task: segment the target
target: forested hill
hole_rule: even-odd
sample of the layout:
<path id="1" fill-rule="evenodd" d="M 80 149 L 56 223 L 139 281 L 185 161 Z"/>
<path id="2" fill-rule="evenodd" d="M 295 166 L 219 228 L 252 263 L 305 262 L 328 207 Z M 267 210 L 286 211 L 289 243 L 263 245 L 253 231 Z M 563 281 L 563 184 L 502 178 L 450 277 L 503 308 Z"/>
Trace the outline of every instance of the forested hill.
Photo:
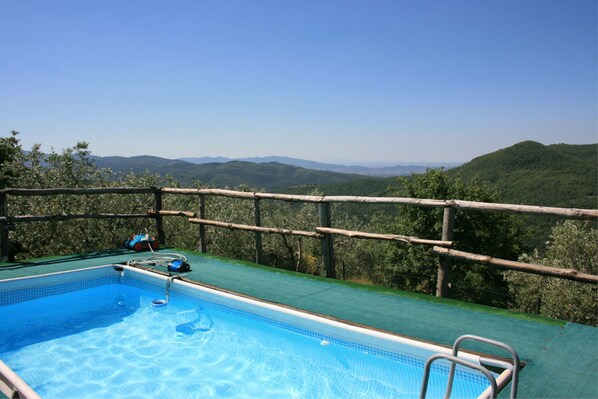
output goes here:
<path id="1" fill-rule="evenodd" d="M 501 202 L 514 203 L 565 207 L 596 208 L 598 204 L 598 144 L 578 145 L 559 144 L 547 145 L 531 141 L 525 141 L 504 149 L 478 157 L 463 165 L 448 171 L 450 175 L 468 181 L 476 177 L 499 190 Z"/>
<path id="2" fill-rule="evenodd" d="M 184 185 L 190 185 L 197 181 L 203 184 L 220 188 L 227 187 L 234 187 L 245 184 L 251 187 L 273 190 L 289 186 L 313 185 L 349 182 L 361 176 L 351 174 L 314 170 L 274 162 L 266 163 L 257 163 L 234 161 L 223 163 L 214 163 L 196 164 L 180 160 L 170 160 L 162 158 L 149 156 L 137 156 L 135 157 L 99 157 L 95 159 L 96 166 L 103 168 L 109 168 L 116 172 L 126 173 L 130 172 L 141 173 L 147 171 L 164 176 L 170 176 Z"/>

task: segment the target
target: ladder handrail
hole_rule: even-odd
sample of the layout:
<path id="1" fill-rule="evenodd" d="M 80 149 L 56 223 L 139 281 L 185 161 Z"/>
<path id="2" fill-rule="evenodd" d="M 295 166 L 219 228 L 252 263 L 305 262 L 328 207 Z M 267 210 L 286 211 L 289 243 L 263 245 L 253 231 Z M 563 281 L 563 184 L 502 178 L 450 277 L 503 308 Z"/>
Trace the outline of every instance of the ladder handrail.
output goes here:
<path id="1" fill-rule="evenodd" d="M 439 353 L 432 356 L 427 360 L 425 365 L 424 376 L 420 393 L 420 399 L 425 399 L 431 366 L 433 362 L 439 359 L 443 359 L 449 361 L 452 367 L 457 364 L 474 369 L 484 374 L 490 382 L 490 398 L 495 399 L 497 391 L 497 384 L 495 379 L 491 372 L 483 366 L 468 361 L 459 357 L 451 355 Z M 449 399 L 449 396 L 445 396 L 445 399 Z M 450 395 L 450 391 L 446 393 Z M 452 381 L 448 381 L 452 384 Z"/>
<path id="2" fill-rule="evenodd" d="M 519 366 L 520 364 L 518 355 L 512 347 L 502 342 L 474 335 L 464 335 L 458 338 L 457 338 L 453 345 L 452 356 L 457 357 L 460 345 L 463 341 L 470 340 L 492 345 L 503 349 L 509 352 L 512 358 L 513 362 L 511 370 L 511 399 L 516 399 L 517 395 L 518 379 Z M 449 379 L 446 392 L 444 397 L 449 398 L 451 393 L 455 370 L 455 363 L 451 363 L 449 374 Z"/>
<path id="3" fill-rule="evenodd" d="M 20 377 L 7 365 L 0 360 L 0 394 L 4 394 L 7 398 L 14 399 L 18 398 L 29 399 L 41 399 L 41 397 Z"/>

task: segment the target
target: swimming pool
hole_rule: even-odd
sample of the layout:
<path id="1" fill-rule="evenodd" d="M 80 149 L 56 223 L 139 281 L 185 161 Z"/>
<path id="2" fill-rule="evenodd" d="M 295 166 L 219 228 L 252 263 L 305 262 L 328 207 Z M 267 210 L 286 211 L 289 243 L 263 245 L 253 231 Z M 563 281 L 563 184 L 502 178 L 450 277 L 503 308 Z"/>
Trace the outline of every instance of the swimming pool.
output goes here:
<path id="1" fill-rule="evenodd" d="M 85 270 L 0 282 L 0 359 L 22 379 L 20 391 L 26 397 L 28 387 L 44 398 L 115 397 L 295 397 L 299 398 L 380 397 L 410 398 L 419 396 L 425 360 L 436 352 L 451 353 L 447 349 L 342 323 L 317 316 L 192 284 L 134 268 L 108 265 Z M 452 397 L 475 398 L 484 393 L 489 383 L 485 376 L 458 367 Z M 432 367 L 428 397 L 444 395 L 448 365 L 439 363 Z M 166 285 L 169 285 L 168 305 L 158 307 L 166 298 Z M 465 355 L 471 362 L 479 361 L 475 355 Z"/>

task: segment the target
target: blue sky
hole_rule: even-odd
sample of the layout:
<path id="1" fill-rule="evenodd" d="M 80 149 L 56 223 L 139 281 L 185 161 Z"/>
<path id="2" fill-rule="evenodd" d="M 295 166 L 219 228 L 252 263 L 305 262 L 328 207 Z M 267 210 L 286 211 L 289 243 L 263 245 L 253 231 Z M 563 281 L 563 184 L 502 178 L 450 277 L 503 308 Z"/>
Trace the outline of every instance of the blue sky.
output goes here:
<path id="1" fill-rule="evenodd" d="M 553 143 L 585 144 L 598 142 L 597 91 L 597 2 L 593 0 L 412 0 L 317 1 L 263 0 L 164 1 L 152 0 L 0 0 L 0 133 L 4 136 L 17 129 L 25 148 L 35 143 L 58 150 L 87 140 L 94 155 L 155 155 L 170 158 L 194 156 L 223 156 L 234 157 L 280 155 L 322 161 L 352 160 L 361 162 L 462 161 L 526 140 Z"/>

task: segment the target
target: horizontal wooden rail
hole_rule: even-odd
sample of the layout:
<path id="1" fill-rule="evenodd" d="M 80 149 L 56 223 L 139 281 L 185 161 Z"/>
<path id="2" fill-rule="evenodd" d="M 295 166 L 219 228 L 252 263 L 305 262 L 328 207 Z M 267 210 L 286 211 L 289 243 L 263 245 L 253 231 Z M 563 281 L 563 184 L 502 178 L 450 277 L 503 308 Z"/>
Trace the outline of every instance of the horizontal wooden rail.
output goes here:
<path id="1" fill-rule="evenodd" d="M 282 200 L 282 201 L 295 202 L 318 203 L 323 202 L 325 197 L 321 196 L 305 195 L 296 195 L 286 194 L 268 193 L 256 192 L 255 197 L 259 199 Z"/>
<path id="2" fill-rule="evenodd" d="M 231 229 L 232 230 L 240 230 L 273 234 L 284 234 L 302 236 L 316 238 L 324 238 L 321 234 L 315 232 L 277 228 L 261 227 L 249 225 L 224 222 L 206 219 L 192 218 L 188 222 L 193 223 L 207 225 Z"/>
<path id="3" fill-rule="evenodd" d="M 444 246 L 448 246 L 452 245 L 452 241 L 433 240 L 417 238 L 417 237 L 399 235 L 389 234 L 367 233 L 368 232 L 353 231 L 333 228 L 321 227 L 317 227 L 316 232 L 324 234 L 332 234 L 345 236 L 355 238 L 370 239 L 394 241 L 399 241 L 411 244 L 422 244 Z"/>
<path id="4" fill-rule="evenodd" d="M 190 218 L 194 218 L 198 215 L 196 213 L 187 211 L 176 211 L 162 210 L 158 211 L 151 209 L 152 210 L 148 210 L 148 214 L 153 216 L 157 215 L 162 216 L 180 216 Z"/>
<path id="5" fill-rule="evenodd" d="M 140 218 L 149 218 L 153 217 L 146 213 L 136 214 L 121 214 L 100 213 L 96 214 L 65 214 L 43 215 L 24 215 L 14 216 L 0 217 L 0 223 L 36 222 L 41 221 L 56 221 L 76 219 L 114 219 L 121 218 L 125 219 Z"/>
<path id="6" fill-rule="evenodd" d="M 222 189 L 194 189 L 174 188 L 170 188 L 164 187 L 160 189 L 162 193 L 174 194 L 191 195 L 199 195 L 218 196 L 234 198 L 247 199 L 255 199 L 255 193 L 251 192 L 246 192 L 230 190 Z"/>
<path id="7" fill-rule="evenodd" d="M 85 195 L 108 194 L 151 194 L 160 190 L 159 188 L 147 187 L 101 187 L 97 188 L 61 188 L 39 189 L 8 189 L 0 190 L 0 192 L 8 195 L 21 196 L 33 196 L 56 195 L 66 194 L 67 195 Z"/>
<path id="8" fill-rule="evenodd" d="M 334 203 L 353 203 L 382 204 L 413 205 L 423 207 L 428 207 L 445 208 L 448 206 L 445 200 L 428 199 L 393 197 L 370 197 L 348 196 L 325 196 L 321 202 Z"/>
<path id="9" fill-rule="evenodd" d="M 585 209 L 571 208 L 549 207 L 530 205 L 521 205 L 509 204 L 491 203 L 456 200 L 449 200 L 445 202 L 449 205 L 457 209 L 467 209 L 483 211 L 499 211 L 511 213 L 530 214 L 564 216 L 568 218 L 585 219 L 594 219 L 598 218 L 598 209 Z"/>
<path id="10" fill-rule="evenodd" d="M 160 188 L 163 193 L 173 194 L 192 195 L 222 196 L 224 197 L 244 199 L 265 199 L 301 202 L 308 202 L 317 203 L 321 202 L 324 197 L 320 196 L 300 195 L 254 192 L 246 192 L 222 189 L 194 189 L 172 188 Z"/>
<path id="11" fill-rule="evenodd" d="M 493 265 L 504 269 L 520 271 L 528 273 L 559 278 L 586 283 L 598 284 L 598 276 L 580 272 L 574 269 L 566 269 L 526 263 L 495 258 L 486 255 L 482 255 L 435 246 L 432 251 L 441 256 L 445 256 L 483 264 Z"/>

